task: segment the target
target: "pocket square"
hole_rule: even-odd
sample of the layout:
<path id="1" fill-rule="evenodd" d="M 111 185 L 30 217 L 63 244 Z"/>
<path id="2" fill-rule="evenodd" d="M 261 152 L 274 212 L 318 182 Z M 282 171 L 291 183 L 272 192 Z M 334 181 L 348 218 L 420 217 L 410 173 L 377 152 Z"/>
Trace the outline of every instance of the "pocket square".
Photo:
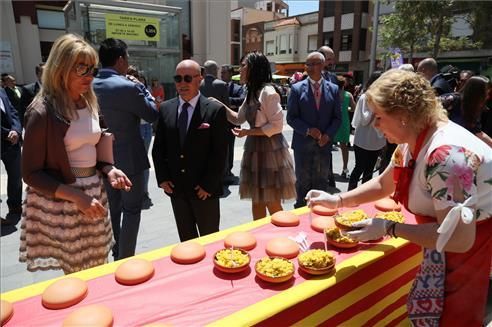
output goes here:
<path id="1" fill-rule="evenodd" d="M 201 125 L 197 128 L 200 129 L 206 129 L 210 128 L 210 124 L 206 123 L 201 123 Z"/>

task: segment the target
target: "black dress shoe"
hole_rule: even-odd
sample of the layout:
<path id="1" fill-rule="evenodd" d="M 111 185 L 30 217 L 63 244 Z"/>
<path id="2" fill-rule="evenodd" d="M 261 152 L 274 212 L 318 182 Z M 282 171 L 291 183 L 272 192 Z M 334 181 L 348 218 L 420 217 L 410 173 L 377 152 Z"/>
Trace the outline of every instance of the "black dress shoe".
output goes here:
<path id="1" fill-rule="evenodd" d="M 12 222 L 10 220 L 0 217 L 0 225 L 3 226 L 8 226 L 12 225 Z"/>
<path id="2" fill-rule="evenodd" d="M 145 210 L 150 209 L 151 206 L 153 206 L 153 202 L 152 201 L 148 195 L 147 193 L 144 197 L 142 204 L 142 210 Z"/>

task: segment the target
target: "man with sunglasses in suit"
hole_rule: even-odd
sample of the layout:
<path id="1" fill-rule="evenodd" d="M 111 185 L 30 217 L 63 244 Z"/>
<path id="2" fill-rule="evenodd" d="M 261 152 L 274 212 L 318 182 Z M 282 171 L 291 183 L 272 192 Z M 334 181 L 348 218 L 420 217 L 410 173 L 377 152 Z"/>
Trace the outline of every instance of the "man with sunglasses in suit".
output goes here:
<path id="1" fill-rule="evenodd" d="M 194 60 L 184 60 L 177 65 L 174 79 L 178 97 L 167 101 L 161 104 L 159 118 L 152 153 L 157 182 L 159 186 L 170 197 L 180 239 L 184 241 L 219 231 L 220 212 L 219 198 L 222 194 L 222 179 L 225 166 L 227 150 L 227 129 L 226 110 L 222 105 L 203 96 L 199 91 L 202 78 L 200 74 L 200 66 Z"/>
<path id="2" fill-rule="evenodd" d="M 155 121 L 158 117 L 158 112 L 152 98 L 148 95 L 143 84 L 133 82 L 125 77 L 129 65 L 127 47 L 126 43 L 118 39 L 109 38 L 102 42 L 99 49 L 99 57 L 102 67 L 94 80 L 93 85 L 100 107 L 105 122 L 114 136 L 113 151 L 115 163 L 128 177 L 132 183 L 130 191 L 117 190 L 106 185 L 112 225 L 115 242 L 113 249 L 113 256 L 116 261 L 134 255 L 141 216 L 141 212 L 144 195 L 144 171 L 150 167 L 143 140 L 140 135 L 140 120 L 143 119 L 149 122 Z"/>

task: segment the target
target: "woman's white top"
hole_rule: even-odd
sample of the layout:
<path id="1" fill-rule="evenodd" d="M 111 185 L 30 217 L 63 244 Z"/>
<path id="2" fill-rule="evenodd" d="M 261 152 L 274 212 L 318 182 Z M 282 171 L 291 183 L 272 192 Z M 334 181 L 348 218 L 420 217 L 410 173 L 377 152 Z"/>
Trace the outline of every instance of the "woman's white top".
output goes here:
<path id="1" fill-rule="evenodd" d="M 283 117 L 282 108 L 280 102 L 280 97 L 273 87 L 270 85 L 266 85 L 261 91 L 259 95 L 258 100 L 261 105 L 256 115 L 255 125 L 254 127 L 260 128 L 264 132 L 266 136 L 270 137 L 273 135 L 281 133 L 283 128 Z M 246 113 L 245 106 L 246 98 L 238 111 L 238 115 L 237 124 L 239 125 L 246 122 Z"/>
<path id="2" fill-rule="evenodd" d="M 71 167 L 94 167 L 97 161 L 96 146 L 100 139 L 101 133 L 101 129 L 99 125 L 99 119 L 98 114 L 92 115 L 87 108 L 77 110 L 78 118 L 71 121 L 70 126 L 67 131 L 64 140 L 69 162 Z"/>
<path id="3" fill-rule="evenodd" d="M 373 125 L 373 113 L 368 107 L 365 94 L 362 94 L 357 102 L 352 121 L 352 125 L 355 129 L 354 138 L 354 144 L 359 147 L 371 151 L 376 151 L 382 149 L 386 144 L 386 140 L 383 135 Z"/>

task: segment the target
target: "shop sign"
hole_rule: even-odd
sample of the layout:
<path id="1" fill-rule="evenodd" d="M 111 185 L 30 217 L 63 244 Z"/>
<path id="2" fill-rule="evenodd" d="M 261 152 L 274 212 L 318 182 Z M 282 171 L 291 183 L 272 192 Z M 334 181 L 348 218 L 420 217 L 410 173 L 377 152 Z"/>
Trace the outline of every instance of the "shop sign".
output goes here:
<path id="1" fill-rule="evenodd" d="M 106 37 L 111 38 L 109 37 L 129 40 L 152 41 L 159 41 L 160 37 L 159 28 L 159 19 L 155 18 L 139 16 L 135 16 L 116 14 L 105 14 L 106 30 Z"/>
<path id="2" fill-rule="evenodd" d="M 400 49 L 398 48 L 389 48 L 391 67 L 392 68 L 397 68 L 403 65 L 403 56 Z"/>

